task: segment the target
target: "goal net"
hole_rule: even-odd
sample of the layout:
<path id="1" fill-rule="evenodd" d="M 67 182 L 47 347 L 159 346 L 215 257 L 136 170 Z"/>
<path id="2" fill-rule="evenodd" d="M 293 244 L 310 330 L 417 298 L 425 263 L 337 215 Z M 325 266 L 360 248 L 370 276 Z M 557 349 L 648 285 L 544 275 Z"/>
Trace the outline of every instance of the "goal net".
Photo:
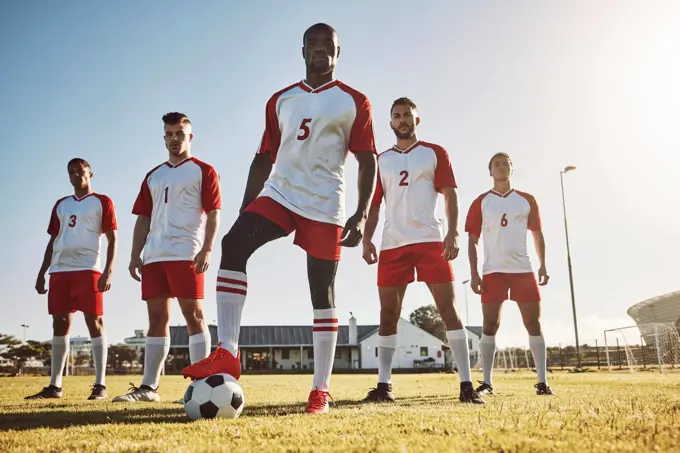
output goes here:
<path id="1" fill-rule="evenodd" d="M 665 367 L 672 368 L 680 366 L 680 335 L 674 323 L 652 322 L 631 326 L 605 330 L 604 333 L 606 358 L 609 371 L 620 369 L 627 369 L 631 372 L 650 367 L 658 367 L 660 373 Z"/>

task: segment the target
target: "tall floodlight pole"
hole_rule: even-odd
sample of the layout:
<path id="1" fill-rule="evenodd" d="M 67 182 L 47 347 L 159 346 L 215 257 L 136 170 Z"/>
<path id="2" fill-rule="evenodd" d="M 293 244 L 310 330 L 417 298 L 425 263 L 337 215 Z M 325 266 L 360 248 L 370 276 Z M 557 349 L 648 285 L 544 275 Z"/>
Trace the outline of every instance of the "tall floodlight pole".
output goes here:
<path id="1" fill-rule="evenodd" d="M 582 365 L 581 360 L 577 321 L 574 290 L 571 258 L 570 251 L 568 231 L 566 208 L 564 189 L 564 174 L 577 168 L 573 166 L 567 166 L 560 173 L 564 222 L 566 242 L 569 277 L 571 296 L 572 310 L 576 345 L 577 361 L 577 368 L 581 369 Z"/>
<path id="2" fill-rule="evenodd" d="M 26 329 L 30 327 L 29 325 L 23 324 L 21 326 L 23 329 L 23 342 L 26 343 Z"/>
<path id="3" fill-rule="evenodd" d="M 470 282 L 470 278 L 462 282 L 464 286 L 465 303 L 466 315 L 466 327 L 470 325 L 469 322 L 469 314 L 468 303 L 467 288 L 466 284 Z"/>

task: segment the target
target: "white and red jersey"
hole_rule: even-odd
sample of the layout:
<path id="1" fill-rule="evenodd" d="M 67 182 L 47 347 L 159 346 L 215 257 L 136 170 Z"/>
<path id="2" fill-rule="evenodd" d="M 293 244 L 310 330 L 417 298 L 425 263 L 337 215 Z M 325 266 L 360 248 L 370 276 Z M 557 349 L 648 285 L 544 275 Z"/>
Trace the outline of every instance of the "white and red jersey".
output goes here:
<path id="1" fill-rule="evenodd" d="M 474 200 L 469 210 L 466 221 L 465 230 L 470 234 L 482 238 L 484 247 L 484 261 L 482 275 L 499 272 L 504 273 L 520 273 L 533 272 L 532 265 L 527 250 L 527 230 L 541 230 L 541 220 L 538 206 L 534 197 L 527 193 L 512 189 L 504 194 L 491 190 L 483 194 Z"/>
<path id="2" fill-rule="evenodd" d="M 316 221 L 344 226 L 345 220 L 345 187 L 344 166 L 348 151 L 376 153 L 371 106 L 367 97 L 339 81 L 335 80 L 313 90 L 305 82 L 299 82 L 274 94 L 267 103 L 265 129 L 258 153 L 268 153 L 274 163 L 274 168 L 260 195 L 269 197 L 302 217 Z"/>
<path id="3" fill-rule="evenodd" d="M 396 146 L 378 155 L 378 176 L 372 204 L 379 207 L 384 197 L 386 206 L 381 251 L 418 243 L 442 241 L 441 220 L 435 217 L 438 194 L 444 187 L 457 187 L 448 153 L 440 146 L 422 141 L 418 141 L 403 151 Z"/>
<path id="4" fill-rule="evenodd" d="M 166 162 L 156 167 L 146 175 L 132 210 L 132 214 L 150 217 L 151 221 L 143 255 L 143 264 L 149 264 L 155 262 L 193 260 L 203 245 L 204 234 L 205 214 L 221 207 L 221 199 L 219 177 L 212 166 L 191 156 L 176 165 Z"/>
<path id="5" fill-rule="evenodd" d="M 114 204 L 109 197 L 95 193 L 91 193 L 79 199 L 75 195 L 62 198 L 56 202 L 53 208 L 47 232 L 54 238 L 53 251 L 49 273 L 90 270 L 100 271 L 100 257 L 101 235 L 109 231 L 117 230 L 117 223 Z"/>

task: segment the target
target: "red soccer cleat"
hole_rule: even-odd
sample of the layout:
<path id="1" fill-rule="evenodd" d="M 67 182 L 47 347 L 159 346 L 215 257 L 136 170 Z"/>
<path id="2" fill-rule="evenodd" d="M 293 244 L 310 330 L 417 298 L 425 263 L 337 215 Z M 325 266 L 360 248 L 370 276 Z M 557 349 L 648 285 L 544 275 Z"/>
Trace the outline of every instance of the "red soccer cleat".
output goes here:
<path id="1" fill-rule="evenodd" d="M 210 354 L 207 358 L 186 367 L 181 371 L 184 378 L 191 378 L 195 380 L 203 379 L 215 374 L 226 374 L 230 375 L 236 379 L 240 379 L 241 372 L 240 353 L 235 357 L 228 351 L 222 348 L 220 342 L 216 350 Z"/>
<path id="2" fill-rule="evenodd" d="M 328 413 L 329 407 L 328 398 L 333 399 L 329 392 L 316 389 L 311 392 L 309 396 L 308 403 L 306 410 L 307 413 L 318 414 L 323 414 Z"/>

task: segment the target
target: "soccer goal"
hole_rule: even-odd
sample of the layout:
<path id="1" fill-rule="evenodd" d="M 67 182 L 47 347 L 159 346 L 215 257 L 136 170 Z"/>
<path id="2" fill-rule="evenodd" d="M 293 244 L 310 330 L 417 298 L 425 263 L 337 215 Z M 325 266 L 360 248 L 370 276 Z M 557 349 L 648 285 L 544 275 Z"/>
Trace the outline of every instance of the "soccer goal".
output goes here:
<path id="1" fill-rule="evenodd" d="M 673 368 L 680 366 L 680 336 L 676 327 L 673 323 L 647 323 L 638 325 L 605 330 L 604 334 L 606 359 L 609 371 L 626 368 L 631 372 L 650 366 L 658 368 L 659 372 L 663 371 L 664 367 Z"/>

